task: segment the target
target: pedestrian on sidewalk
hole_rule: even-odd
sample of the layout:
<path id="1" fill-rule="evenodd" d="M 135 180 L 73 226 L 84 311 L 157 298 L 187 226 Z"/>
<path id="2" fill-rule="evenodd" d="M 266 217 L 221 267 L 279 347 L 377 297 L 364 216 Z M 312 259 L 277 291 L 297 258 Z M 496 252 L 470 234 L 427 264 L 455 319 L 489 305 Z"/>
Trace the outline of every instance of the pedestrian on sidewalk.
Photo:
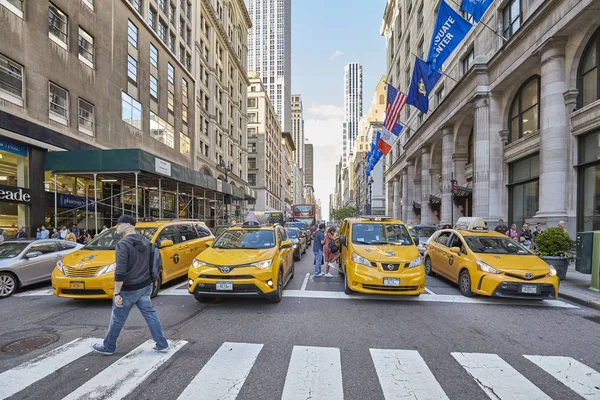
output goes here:
<path id="1" fill-rule="evenodd" d="M 73 242 L 77 242 L 77 238 L 75 234 L 69 229 L 68 228 L 67 233 L 65 237 L 65 240 Z"/>
<path id="2" fill-rule="evenodd" d="M 61 230 L 59 231 L 61 240 L 62 239 L 66 239 L 67 233 L 68 235 L 68 231 L 66 227 L 67 226 L 62 226 Z"/>
<path id="3" fill-rule="evenodd" d="M 514 224 L 511 224 L 511 227 L 506 234 L 509 238 L 516 240 L 518 239 L 518 233 L 516 224 L 512 223 Z"/>
<path id="4" fill-rule="evenodd" d="M 498 225 L 493 229 L 497 232 L 506 235 L 509 229 L 507 225 L 505 225 L 503 219 L 499 219 L 499 221 Z"/>
<path id="5" fill-rule="evenodd" d="M 315 262 L 314 277 L 320 277 L 325 275 L 321 270 L 321 266 L 323 262 L 323 258 L 324 254 L 323 254 L 325 239 L 324 232 L 325 228 L 325 224 L 320 224 L 318 229 L 313 235 L 313 251 L 315 255 Z"/>
<path id="6" fill-rule="evenodd" d="M 50 232 L 47 230 L 45 226 L 41 226 L 40 233 L 40 238 L 43 239 L 48 239 L 50 235 Z"/>
<path id="7" fill-rule="evenodd" d="M 40 228 L 36 228 L 36 239 L 41 239 L 41 232 Z"/>
<path id="8" fill-rule="evenodd" d="M 57 229 L 58 228 L 53 228 L 53 232 L 51 236 L 52 239 L 61 239 L 61 236 Z"/>
<path id="9" fill-rule="evenodd" d="M 25 239 L 27 238 L 27 234 L 25 231 L 25 230 L 24 226 L 19 226 L 16 234 L 15 239 Z"/>
<path id="10" fill-rule="evenodd" d="M 336 269 L 335 263 L 339 259 L 339 254 L 338 247 L 336 243 L 337 239 L 335 232 L 336 231 L 335 227 L 330 227 L 327 231 L 325 239 L 324 248 L 324 254 L 326 266 L 326 272 L 324 276 L 328 278 L 334 277 L 330 272 L 330 268 Z"/>
<path id="11" fill-rule="evenodd" d="M 529 250 L 531 247 L 532 242 L 533 238 L 533 235 L 527 223 L 525 223 L 522 227 L 522 229 L 519 234 L 519 241 L 525 248 Z"/>
<path id="12" fill-rule="evenodd" d="M 164 335 L 162 326 L 156 311 L 152 305 L 150 297 L 152 290 L 152 277 L 151 272 L 153 257 L 153 250 L 150 241 L 135 231 L 135 220 L 132 216 L 123 215 L 117 220 L 116 233 L 124 236 L 116 245 L 116 256 L 115 279 L 112 314 L 109 327 L 103 343 L 98 343 L 91 345 L 94 351 L 107 355 L 112 355 L 116 349 L 116 342 L 132 308 L 135 304 L 145 320 L 156 345 L 153 349 L 162 352 L 167 350 L 169 345 Z"/>

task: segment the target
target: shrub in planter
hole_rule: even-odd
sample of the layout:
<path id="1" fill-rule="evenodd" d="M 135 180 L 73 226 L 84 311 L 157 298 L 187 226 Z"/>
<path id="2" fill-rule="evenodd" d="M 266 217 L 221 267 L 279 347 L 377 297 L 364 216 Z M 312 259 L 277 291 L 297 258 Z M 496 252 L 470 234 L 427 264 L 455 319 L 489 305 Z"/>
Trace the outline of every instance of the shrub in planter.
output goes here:
<path id="1" fill-rule="evenodd" d="M 571 251 L 574 243 L 566 231 L 557 227 L 547 229 L 535 238 L 535 242 L 539 252 L 540 257 L 549 264 L 553 265 L 557 272 L 557 274 L 561 280 L 565 278 L 569 263 L 573 257 Z"/>

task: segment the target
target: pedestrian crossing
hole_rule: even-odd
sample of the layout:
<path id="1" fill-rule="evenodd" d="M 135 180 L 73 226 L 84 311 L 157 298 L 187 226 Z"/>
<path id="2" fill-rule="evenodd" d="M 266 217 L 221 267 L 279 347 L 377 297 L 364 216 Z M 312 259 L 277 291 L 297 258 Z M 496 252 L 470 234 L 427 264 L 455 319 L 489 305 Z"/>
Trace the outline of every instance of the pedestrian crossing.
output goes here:
<path id="1" fill-rule="evenodd" d="M 65 397 L 64 400 L 87 399 L 121 399 L 145 388 L 144 382 L 149 381 L 164 386 L 171 382 L 161 381 L 161 376 L 169 366 L 169 361 L 174 361 L 180 356 L 187 356 L 186 367 L 194 376 L 185 384 L 170 388 L 173 398 L 184 399 L 225 400 L 242 399 L 241 393 L 267 344 L 225 342 L 212 355 L 204 365 L 197 365 L 190 361 L 189 353 L 202 344 L 190 344 L 184 340 L 171 340 L 169 351 L 163 353 L 151 350 L 154 344 L 151 340 L 143 343 L 99 372 L 92 372 L 87 381 Z M 417 400 L 450 399 L 444 390 L 443 374 L 437 369 L 433 372 L 429 367 L 438 360 L 425 360 L 417 350 L 371 348 L 370 357 L 358 366 L 365 375 L 370 372 L 365 363 L 371 363 L 377 376 L 381 392 L 371 387 L 372 398 L 391 400 L 412 399 Z M 344 385 L 343 362 L 344 355 L 339 348 L 325 347 L 293 346 L 283 362 L 287 367 L 284 384 L 280 391 L 282 400 L 303 400 L 310 399 L 343 400 L 345 396 L 355 398 L 351 391 L 352 385 Z M 69 373 L 86 374 L 87 368 L 74 370 L 67 367 L 74 362 L 98 363 L 100 355 L 91 353 L 91 345 L 100 339 L 76 339 L 13 368 L 0 373 L 0 398 L 32 398 L 27 389 L 45 379 L 66 378 Z M 465 379 L 472 379 L 482 391 L 478 398 L 489 398 L 494 400 L 551 399 L 549 395 L 497 354 L 451 352 L 448 359 L 456 361 L 456 368 L 465 370 Z M 553 379 L 573 392 L 571 399 L 600 400 L 600 373 L 572 357 L 556 356 L 523 355 L 531 364 L 526 373 L 536 375 L 547 374 L 545 381 Z M 47 398 L 53 399 L 49 392 Z"/>

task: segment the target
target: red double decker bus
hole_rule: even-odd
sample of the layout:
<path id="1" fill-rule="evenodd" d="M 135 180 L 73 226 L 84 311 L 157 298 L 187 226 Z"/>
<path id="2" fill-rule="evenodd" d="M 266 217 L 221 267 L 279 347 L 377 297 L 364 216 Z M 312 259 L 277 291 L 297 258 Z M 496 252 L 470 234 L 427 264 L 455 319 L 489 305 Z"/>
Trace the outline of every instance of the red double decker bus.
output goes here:
<path id="1" fill-rule="evenodd" d="M 316 229 L 317 222 L 316 219 L 316 204 L 299 204 L 292 206 L 292 214 L 291 219 L 294 221 L 304 222 L 311 230 L 313 233 Z"/>

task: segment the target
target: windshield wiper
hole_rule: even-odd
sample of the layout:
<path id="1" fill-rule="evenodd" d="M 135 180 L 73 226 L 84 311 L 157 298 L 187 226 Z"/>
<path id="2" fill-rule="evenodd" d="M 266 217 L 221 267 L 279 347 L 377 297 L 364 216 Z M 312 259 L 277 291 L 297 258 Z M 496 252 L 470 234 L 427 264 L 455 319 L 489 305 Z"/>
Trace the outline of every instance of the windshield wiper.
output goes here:
<path id="1" fill-rule="evenodd" d="M 354 240 L 353 243 L 357 244 L 361 244 L 368 245 L 373 244 L 373 242 L 369 242 L 357 240 Z"/>

